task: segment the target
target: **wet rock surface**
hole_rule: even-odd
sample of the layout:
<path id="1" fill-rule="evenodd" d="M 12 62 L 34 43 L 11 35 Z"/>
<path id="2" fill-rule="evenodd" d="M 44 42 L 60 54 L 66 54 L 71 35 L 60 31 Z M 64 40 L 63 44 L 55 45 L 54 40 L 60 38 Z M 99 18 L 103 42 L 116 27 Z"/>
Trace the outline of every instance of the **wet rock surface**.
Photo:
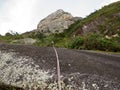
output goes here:
<path id="1" fill-rule="evenodd" d="M 52 47 L 36 47 L 25 45 L 14 45 L 0 44 L 0 81 L 6 84 L 9 84 L 14 85 L 20 87 L 27 88 L 35 90 L 39 89 L 48 90 L 57 90 L 57 85 L 56 81 L 57 81 L 56 61 L 56 57 L 54 51 Z M 65 90 L 120 90 L 120 55 L 118 54 L 111 54 L 95 52 L 90 51 L 72 50 L 57 48 L 57 49 L 59 56 L 61 69 L 62 89 Z"/>

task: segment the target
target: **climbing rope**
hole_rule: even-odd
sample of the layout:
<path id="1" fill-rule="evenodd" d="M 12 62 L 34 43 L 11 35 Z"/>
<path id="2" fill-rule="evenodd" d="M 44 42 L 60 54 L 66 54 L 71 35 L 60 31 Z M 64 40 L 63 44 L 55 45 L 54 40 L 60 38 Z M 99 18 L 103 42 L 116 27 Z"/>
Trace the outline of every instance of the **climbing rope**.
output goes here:
<path id="1" fill-rule="evenodd" d="M 57 69 L 58 81 L 58 90 L 61 90 L 61 83 L 60 74 L 60 70 L 59 57 L 57 51 L 54 45 L 54 42 L 52 40 L 52 45 L 55 52 L 56 57 L 57 61 Z"/>

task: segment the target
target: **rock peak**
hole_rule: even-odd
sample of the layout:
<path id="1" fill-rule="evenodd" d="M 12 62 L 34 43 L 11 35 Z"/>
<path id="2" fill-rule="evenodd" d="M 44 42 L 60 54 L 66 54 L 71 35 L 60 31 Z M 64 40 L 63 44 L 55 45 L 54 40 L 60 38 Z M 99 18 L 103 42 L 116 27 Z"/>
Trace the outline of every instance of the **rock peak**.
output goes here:
<path id="1" fill-rule="evenodd" d="M 63 9 L 59 9 L 55 12 L 64 12 L 64 10 Z"/>
<path id="2" fill-rule="evenodd" d="M 52 33 L 60 33 L 69 28 L 69 26 L 75 22 L 75 20 L 73 16 L 69 13 L 64 11 L 65 10 L 60 9 L 58 10 L 47 16 L 47 17 L 40 21 L 40 22 L 37 27 L 37 31 L 41 32 L 42 33 L 47 35 L 48 33 L 48 35 Z"/>
<path id="3" fill-rule="evenodd" d="M 47 17 L 47 18 L 51 17 L 50 18 L 54 17 L 52 18 L 56 17 L 59 17 L 64 14 L 68 14 L 72 16 L 70 13 L 63 11 L 65 10 L 59 9 L 58 10 L 54 12 Z"/>

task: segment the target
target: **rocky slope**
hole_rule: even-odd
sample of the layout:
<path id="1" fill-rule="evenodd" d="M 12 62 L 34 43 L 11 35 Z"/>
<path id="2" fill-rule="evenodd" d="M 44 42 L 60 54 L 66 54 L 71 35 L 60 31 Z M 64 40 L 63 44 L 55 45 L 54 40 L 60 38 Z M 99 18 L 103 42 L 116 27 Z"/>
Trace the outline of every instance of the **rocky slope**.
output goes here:
<path id="1" fill-rule="evenodd" d="M 0 82 L 2 82 L 6 84 L 15 86 L 25 88 L 25 90 L 28 90 L 28 88 L 31 90 L 57 90 L 57 82 L 56 84 L 57 77 L 56 72 L 57 74 L 56 67 L 56 60 L 55 53 L 52 47 L 38 47 L 19 45 L 11 45 L 1 44 L 0 47 Z M 120 54 L 114 54 L 100 53 L 84 51 L 75 50 L 71 50 L 58 48 L 57 50 L 59 55 L 61 70 L 62 89 L 65 90 L 120 90 Z"/>
<path id="2" fill-rule="evenodd" d="M 74 17 L 70 14 L 71 13 L 65 12 L 64 11 L 60 9 L 61 10 L 58 10 L 55 12 L 51 14 L 42 20 L 40 22 L 37 27 L 37 31 L 38 31 L 47 35 L 47 34 L 54 33 L 60 33 L 64 31 L 66 28 L 67 30 L 69 26 L 79 19 L 80 19 L 82 18 Z"/>

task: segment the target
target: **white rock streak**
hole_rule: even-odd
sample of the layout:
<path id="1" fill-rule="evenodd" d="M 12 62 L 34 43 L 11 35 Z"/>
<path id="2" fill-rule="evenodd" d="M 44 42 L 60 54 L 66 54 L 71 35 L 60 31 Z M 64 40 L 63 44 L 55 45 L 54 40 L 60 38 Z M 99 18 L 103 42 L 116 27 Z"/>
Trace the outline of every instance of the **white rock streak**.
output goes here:
<path id="1" fill-rule="evenodd" d="M 29 88 L 33 87 L 34 88 L 43 86 L 41 85 L 46 85 L 46 81 L 54 76 L 52 75 L 49 74 L 49 70 L 47 71 L 39 69 L 39 66 L 34 64 L 33 59 L 29 57 L 25 56 L 24 57 L 22 56 L 17 57 L 16 54 L 17 53 L 9 52 L 10 53 L 6 52 L 8 53 L 1 51 L 0 52 L 0 82 L 4 82 L 5 84 L 9 84 L 14 85 L 20 87 L 26 87 L 28 84 Z"/>

